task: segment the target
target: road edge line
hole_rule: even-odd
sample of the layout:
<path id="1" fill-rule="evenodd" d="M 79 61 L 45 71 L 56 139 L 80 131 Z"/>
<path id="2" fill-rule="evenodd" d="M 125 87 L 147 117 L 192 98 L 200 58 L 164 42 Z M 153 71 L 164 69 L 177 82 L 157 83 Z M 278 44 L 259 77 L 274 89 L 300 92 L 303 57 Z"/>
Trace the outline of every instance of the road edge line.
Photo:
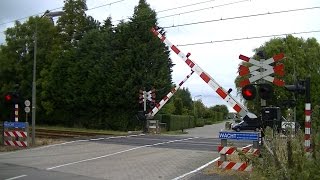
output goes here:
<path id="1" fill-rule="evenodd" d="M 4 180 L 12 180 L 22 178 L 22 177 L 26 177 L 28 175 L 21 175 L 19 176 L 18 176 L 6 179 Z"/>

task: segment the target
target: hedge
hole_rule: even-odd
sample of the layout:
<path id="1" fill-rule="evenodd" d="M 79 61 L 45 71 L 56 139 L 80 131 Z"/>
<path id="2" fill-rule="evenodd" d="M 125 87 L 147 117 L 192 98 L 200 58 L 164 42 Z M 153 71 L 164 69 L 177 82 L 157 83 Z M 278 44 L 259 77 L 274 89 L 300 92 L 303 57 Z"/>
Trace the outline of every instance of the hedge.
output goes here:
<path id="1" fill-rule="evenodd" d="M 167 131 L 171 131 L 185 129 L 197 127 L 201 127 L 205 125 L 209 125 L 215 123 L 213 122 L 224 120 L 223 117 L 223 113 L 219 112 L 215 112 L 214 117 L 210 118 L 202 119 L 204 118 L 199 118 L 195 119 L 194 116 L 182 115 L 177 115 L 161 114 L 157 114 L 155 117 L 155 119 L 160 121 L 162 123 L 166 123 L 166 129 Z"/>
<path id="2" fill-rule="evenodd" d="M 193 116 L 178 115 L 160 114 L 161 115 L 156 115 L 155 119 L 160 120 L 161 123 L 166 123 L 166 125 L 167 131 L 171 131 L 185 129 L 191 128 L 195 127 L 196 124 Z"/>

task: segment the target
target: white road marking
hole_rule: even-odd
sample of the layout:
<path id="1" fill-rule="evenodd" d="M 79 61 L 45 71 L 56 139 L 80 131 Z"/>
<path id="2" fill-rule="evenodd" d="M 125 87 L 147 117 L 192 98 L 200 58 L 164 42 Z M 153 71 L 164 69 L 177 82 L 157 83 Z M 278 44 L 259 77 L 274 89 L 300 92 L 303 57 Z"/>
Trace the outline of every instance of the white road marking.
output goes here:
<path id="1" fill-rule="evenodd" d="M 101 156 L 87 159 L 82 160 L 73 162 L 60 165 L 48 168 L 46 168 L 46 170 L 50 170 L 62 167 L 76 164 L 89 161 L 95 160 L 103 158 L 112 156 L 123 153 L 147 147 L 157 146 L 158 145 L 167 144 L 175 142 L 184 141 L 192 139 L 195 139 L 199 137 L 193 137 L 191 138 L 181 139 L 175 140 L 164 142 L 153 144 L 146 145 L 140 146 L 117 152 Z"/>
<path id="2" fill-rule="evenodd" d="M 199 171 L 205 168 L 211 164 L 215 162 L 221 158 L 219 157 L 205 164 L 194 170 L 184 174 L 180 176 L 173 179 L 171 180 L 178 180 L 187 176 L 194 173 Z M 250 144 L 244 147 L 241 148 L 246 148 L 252 146 L 252 144 Z"/>
<path id="3" fill-rule="evenodd" d="M 90 141 L 94 141 L 103 140 L 106 138 L 98 138 L 94 139 L 90 139 Z"/>
<path id="4" fill-rule="evenodd" d="M 74 143 L 79 142 L 86 142 L 93 141 L 102 140 L 115 139 L 119 138 L 134 137 L 138 135 L 129 135 L 127 136 L 115 136 L 103 138 L 88 139 L 80 140 L 71 141 L 63 143 L 56 144 L 45 146 L 40 147 L 36 148 L 33 149 L 41 149 L 50 147 L 62 145 Z M 146 134 L 140 134 L 137 136 L 142 136 Z"/>
<path id="5" fill-rule="evenodd" d="M 201 170 L 205 168 L 211 164 L 215 162 L 221 158 L 219 157 L 215 159 L 196 169 L 180 176 L 173 179 L 171 180 L 178 180 L 188 175 L 192 174 Z"/>
<path id="6" fill-rule="evenodd" d="M 70 141 L 62 143 L 55 144 L 43 146 L 35 148 L 27 149 L 19 151 L 14 151 L 10 152 L 0 153 L 0 156 L 5 155 L 21 152 L 21 151 L 34 150 L 42 149 L 51 147 L 64 145 L 69 144 L 80 142 L 85 142 L 101 140 L 115 139 L 119 138 L 134 137 L 139 136 L 143 136 L 146 134 L 140 134 L 136 135 L 120 136 L 115 136 L 103 138 L 93 139 L 86 139 Z"/>
<path id="7" fill-rule="evenodd" d="M 21 175 L 19 176 L 18 176 L 6 179 L 4 180 L 12 180 L 22 178 L 22 177 L 26 177 L 28 175 Z"/>

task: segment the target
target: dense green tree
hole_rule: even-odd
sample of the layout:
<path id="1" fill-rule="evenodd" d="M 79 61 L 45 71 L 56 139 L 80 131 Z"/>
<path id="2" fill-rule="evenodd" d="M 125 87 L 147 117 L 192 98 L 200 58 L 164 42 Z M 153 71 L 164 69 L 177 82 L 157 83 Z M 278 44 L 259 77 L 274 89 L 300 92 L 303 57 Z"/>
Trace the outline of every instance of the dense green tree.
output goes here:
<path id="1" fill-rule="evenodd" d="M 209 108 L 209 111 L 214 112 L 221 112 L 222 113 L 224 118 L 227 117 L 227 116 L 229 112 L 229 111 L 226 105 L 216 105 L 214 106 Z"/>
<path id="2" fill-rule="evenodd" d="M 182 115 L 183 113 L 183 104 L 182 99 L 178 97 L 178 98 L 173 99 L 173 103 L 175 108 L 175 112 L 174 110 L 173 114 L 178 115 Z"/>
<path id="3" fill-rule="evenodd" d="M 194 116 L 197 117 L 201 117 L 201 118 L 205 116 L 203 115 L 206 115 L 207 108 L 206 107 L 203 103 L 201 99 L 198 100 L 193 102 L 194 104 L 194 109 L 195 107 L 194 112 Z"/>
<path id="4" fill-rule="evenodd" d="M 184 108 L 188 110 L 192 110 L 193 106 L 192 108 L 192 99 L 191 94 L 188 88 L 181 88 L 183 89 L 179 89 L 175 94 L 175 97 L 177 97 L 181 98 L 182 102 Z"/>
<path id="5" fill-rule="evenodd" d="M 139 90 L 144 88 L 148 90 L 155 87 L 158 101 L 172 88 L 171 75 L 173 65 L 169 57 L 169 49 L 150 32 L 150 28 L 157 24 L 156 14 L 145 1 L 141 0 L 134 10 L 133 17 L 127 22 L 120 22 L 115 28 L 112 24 L 111 17 L 107 18 L 102 26 L 91 17 L 85 14 L 86 8 L 86 0 L 65 0 L 64 13 L 58 20 L 56 28 L 48 19 L 39 17 L 31 18 L 25 23 L 17 22 L 15 27 L 7 30 L 7 44 L 0 47 L 0 79 L 2 83 L 1 92 L 3 93 L 13 88 L 16 84 L 20 84 L 19 90 L 29 99 L 31 95 L 34 29 L 38 29 L 38 40 L 37 97 L 37 122 L 42 123 L 69 126 L 80 126 L 92 128 L 100 128 L 122 130 L 135 127 L 138 123 L 131 121 L 139 108 L 137 99 Z"/>
<path id="6" fill-rule="evenodd" d="M 133 83 L 148 90 L 153 87 L 157 89 L 164 89 L 158 92 L 157 97 L 158 100 L 162 98 L 171 88 L 171 73 L 172 63 L 170 58 L 169 60 L 169 52 L 167 47 L 157 38 L 150 32 L 151 27 L 157 24 L 156 15 L 155 11 L 150 8 L 149 4 L 147 4 L 145 0 L 140 0 L 138 6 L 135 7 L 133 16 L 130 20 L 128 30 L 128 36 L 126 40 L 126 44 L 124 46 L 126 49 L 125 54 L 131 61 L 122 62 L 125 64 L 132 67 L 129 72 L 131 75 Z"/>
<path id="7" fill-rule="evenodd" d="M 2 83 L 1 94 L 6 92 L 15 90 L 20 92 L 22 100 L 28 99 L 31 100 L 33 70 L 33 66 L 35 37 L 37 37 L 37 71 L 36 75 L 37 79 L 37 86 L 42 82 L 42 72 L 47 69 L 51 62 L 48 57 L 52 56 L 52 50 L 57 37 L 58 36 L 57 31 L 50 20 L 45 17 L 30 17 L 26 22 L 22 23 L 17 21 L 14 27 L 7 29 L 5 33 L 6 37 L 6 44 L 1 46 L 0 55 L 0 78 Z M 41 88 L 38 86 L 38 96 L 41 92 Z"/>
<path id="8" fill-rule="evenodd" d="M 173 96 L 166 104 L 163 108 L 165 109 L 158 113 L 172 113 L 180 115 L 193 115 L 193 104 L 190 91 L 189 92 L 188 88 L 181 88 L 183 89 L 178 89 Z M 178 99 L 179 103 L 176 102 L 176 99 Z M 181 106 L 176 108 L 176 105 Z M 180 110 L 175 110 L 178 108 Z"/>
<path id="9" fill-rule="evenodd" d="M 87 77 L 82 76 L 82 81 L 75 81 L 74 77 L 78 75 L 77 62 L 79 58 L 78 50 L 80 41 L 86 33 L 93 29 L 98 29 L 98 23 L 93 18 L 86 15 L 85 12 L 87 8 L 85 0 L 66 0 L 63 8 L 64 14 L 57 20 L 57 27 L 59 31 L 59 38 L 55 44 L 55 49 L 53 50 L 53 54 L 50 58 L 52 61 L 48 70 L 44 72 L 45 78 L 44 82 L 42 85 L 44 92 L 41 97 L 43 98 L 42 104 L 47 115 L 46 119 L 48 124 L 51 119 L 57 120 L 70 125 L 74 124 L 72 119 L 75 119 L 78 115 L 79 110 L 77 106 L 82 99 L 79 95 L 79 85 Z M 76 113 L 67 113 L 71 111 Z M 65 119 L 69 119 L 66 122 Z"/>
<path id="10" fill-rule="evenodd" d="M 70 45 L 75 46 L 76 46 L 83 37 L 85 33 L 91 30 L 99 27 L 99 23 L 90 16 L 86 16 L 85 12 L 87 9 L 86 0 L 65 0 L 63 9 L 64 13 L 58 20 L 57 23 L 64 47 L 65 49 L 66 47 L 70 48 Z"/>
<path id="11" fill-rule="evenodd" d="M 58 21 L 61 37 L 67 49 L 64 48 L 60 56 L 53 64 L 50 72 L 47 89 L 49 95 L 46 104 L 51 109 L 55 109 L 54 114 L 58 114 L 61 119 L 67 119 L 70 125 L 77 124 L 88 127 L 92 126 L 113 129 L 126 129 L 129 125 L 129 121 L 138 109 L 137 96 L 138 90 L 144 87 L 147 91 L 152 88 L 161 88 L 167 90 L 171 87 L 171 61 L 168 61 L 168 50 L 159 40 L 153 37 L 150 29 L 156 22 L 155 12 L 144 1 L 140 1 L 134 12 L 133 16 L 129 22 L 122 22 L 114 29 L 110 18 L 106 19 L 103 26 L 96 28 L 87 23 L 84 11 L 86 7 L 84 1 L 75 2 L 73 1 L 66 1 L 65 8 L 66 14 Z M 77 23 L 69 18 L 77 16 Z M 57 86 L 64 88 L 58 89 L 51 88 Z M 163 93 L 157 94 L 159 100 Z M 93 27 L 90 31 L 85 27 Z M 147 19 L 147 23 L 143 22 Z M 79 34 L 72 34 L 76 32 Z M 66 113 L 72 111 L 73 113 Z"/>

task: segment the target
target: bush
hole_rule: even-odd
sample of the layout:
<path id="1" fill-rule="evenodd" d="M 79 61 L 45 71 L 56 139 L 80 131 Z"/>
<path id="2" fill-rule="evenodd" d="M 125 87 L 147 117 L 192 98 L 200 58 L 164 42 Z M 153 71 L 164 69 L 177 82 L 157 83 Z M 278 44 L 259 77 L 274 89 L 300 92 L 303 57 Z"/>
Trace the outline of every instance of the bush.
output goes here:
<path id="1" fill-rule="evenodd" d="M 203 127 L 205 124 L 205 119 L 199 118 L 197 118 L 196 121 L 196 127 Z"/>
<path id="2" fill-rule="evenodd" d="M 289 136 L 286 138 L 281 137 L 278 133 L 273 136 L 270 127 L 265 132 L 266 138 L 271 140 L 270 142 L 266 142 L 267 148 L 262 148 L 261 152 L 262 156 L 261 158 L 252 158 L 254 170 L 252 174 L 250 175 L 250 179 L 320 179 L 320 174 L 318 168 L 320 164 L 319 162 L 320 156 L 313 157 L 309 154 L 305 153 L 304 148 L 304 133 L 301 131 L 292 138 Z"/>
<path id="3" fill-rule="evenodd" d="M 214 121 L 212 118 L 206 118 L 208 119 L 204 119 L 204 124 L 207 125 L 212 125 Z"/>
<path id="4" fill-rule="evenodd" d="M 185 129 L 191 128 L 195 127 L 195 122 L 193 116 L 174 115 L 172 115 L 164 114 L 162 115 L 156 116 L 156 118 L 154 119 L 160 120 L 161 123 L 166 123 L 167 131 L 171 131 Z"/>

